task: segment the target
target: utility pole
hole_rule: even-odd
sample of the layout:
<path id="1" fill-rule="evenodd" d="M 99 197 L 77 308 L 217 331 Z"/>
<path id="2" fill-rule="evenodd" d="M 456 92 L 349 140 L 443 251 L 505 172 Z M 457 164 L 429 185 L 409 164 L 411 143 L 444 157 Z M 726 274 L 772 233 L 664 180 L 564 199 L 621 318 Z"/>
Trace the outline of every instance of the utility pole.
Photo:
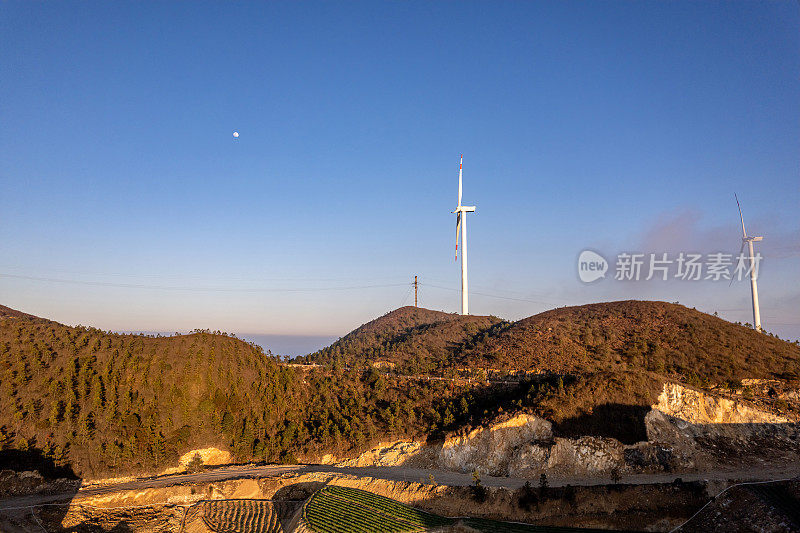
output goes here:
<path id="1" fill-rule="evenodd" d="M 414 284 L 415 304 L 415 308 L 418 307 L 418 284 L 417 275 L 415 275 Z"/>

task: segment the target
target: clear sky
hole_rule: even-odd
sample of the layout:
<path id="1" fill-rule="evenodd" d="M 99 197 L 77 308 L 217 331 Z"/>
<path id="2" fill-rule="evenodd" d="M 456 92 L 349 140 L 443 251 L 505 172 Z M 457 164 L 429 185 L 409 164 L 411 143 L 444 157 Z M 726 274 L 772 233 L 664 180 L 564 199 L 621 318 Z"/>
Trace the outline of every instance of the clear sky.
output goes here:
<path id="1" fill-rule="evenodd" d="M 798 2 L 670 2 L 218 2 L 7 2 L 0 4 L 0 303 L 58 321 L 117 330 L 176 331 L 209 327 L 248 336 L 279 335 L 283 353 L 299 352 L 412 300 L 408 286 L 415 274 L 421 278 L 420 305 L 457 312 L 460 269 L 453 259 L 458 155 L 464 153 L 464 202 L 478 207 L 469 217 L 471 311 L 516 319 L 557 306 L 626 298 L 674 300 L 734 320 L 751 320 L 748 282 L 614 281 L 613 276 L 587 285 L 577 279 L 577 254 L 589 247 L 613 262 L 617 252 L 738 252 L 740 237 L 734 192 L 740 195 L 749 232 L 766 237 L 757 247 L 763 254 L 760 288 L 764 328 L 794 339 L 800 337 L 800 30 Z"/>

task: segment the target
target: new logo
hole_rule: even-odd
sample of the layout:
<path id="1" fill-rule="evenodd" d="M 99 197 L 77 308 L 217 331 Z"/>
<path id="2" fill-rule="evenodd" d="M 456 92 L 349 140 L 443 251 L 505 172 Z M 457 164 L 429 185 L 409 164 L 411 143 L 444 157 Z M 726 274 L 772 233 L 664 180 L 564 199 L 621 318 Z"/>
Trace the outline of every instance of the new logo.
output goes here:
<path id="1" fill-rule="evenodd" d="M 578 273 L 582 282 L 589 283 L 596 281 L 597 279 L 604 278 L 608 268 L 608 263 L 602 256 L 590 250 L 585 250 L 579 254 L 578 263 Z"/>

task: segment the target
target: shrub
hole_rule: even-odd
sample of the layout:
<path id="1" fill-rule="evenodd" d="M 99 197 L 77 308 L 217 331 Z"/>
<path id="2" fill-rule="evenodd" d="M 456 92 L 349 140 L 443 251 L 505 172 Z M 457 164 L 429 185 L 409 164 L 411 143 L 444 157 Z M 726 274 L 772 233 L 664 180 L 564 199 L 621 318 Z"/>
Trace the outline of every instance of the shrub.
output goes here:
<path id="1" fill-rule="evenodd" d="M 478 503 L 482 503 L 486 500 L 487 496 L 487 490 L 481 483 L 479 472 L 475 469 L 472 474 L 474 484 L 471 486 L 472 494 L 473 499 Z"/>
<path id="2" fill-rule="evenodd" d="M 547 495 L 549 485 L 546 473 L 543 472 L 540 476 L 539 481 L 539 491 L 541 498 L 545 498 Z"/>
<path id="3" fill-rule="evenodd" d="M 202 458 L 199 453 L 195 453 L 194 455 L 187 465 L 187 471 L 191 473 L 196 473 L 202 470 L 203 462 Z"/>
<path id="4" fill-rule="evenodd" d="M 530 512 L 532 506 L 538 506 L 539 498 L 531 485 L 530 481 L 526 481 L 525 485 L 517 490 L 517 503 L 520 508 Z"/>

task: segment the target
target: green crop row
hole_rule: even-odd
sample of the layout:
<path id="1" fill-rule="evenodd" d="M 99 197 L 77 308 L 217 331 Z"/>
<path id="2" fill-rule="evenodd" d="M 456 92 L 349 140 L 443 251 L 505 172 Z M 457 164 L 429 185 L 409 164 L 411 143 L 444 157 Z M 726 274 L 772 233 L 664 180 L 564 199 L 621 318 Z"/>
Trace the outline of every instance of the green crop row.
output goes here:
<path id="1" fill-rule="evenodd" d="M 367 533 L 373 531 L 401 532 L 410 530 L 400 526 L 395 522 L 386 520 L 379 517 L 372 517 L 349 512 L 344 512 L 329 508 L 324 508 L 316 512 L 312 511 L 307 514 L 307 520 L 312 529 L 320 533 Z"/>
<path id="2" fill-rule="evenodd" d="M 364 506 L 335 497 L 324 489 L 314 495 L 305 508 L 304 516 L 309 526 L 314 530 L 320 533 L 370 533 L 376 531 L 395 533 L 419 531 L 423 528 L 403 522 Z"/>
<path id="3" fill-rule="evenodd" d="M 324 530 L 331 529 L 335 531 L 351 530 L 356 531 L 384 531 L 388 533 L 393 532 L 411 531 L 416 528 L 396 521 L 379 514 L 370 513 L 369 511 L 358 506 L 343 507 L 339 503 L 326 500 L 317 501 L 317 507 L 307 514 L 314 525 L 321 525 Z"/>
<path id="4" fill-rule="evenodd" d="M 391 499 L 361 490 L 331 485 L 324 488 L 314 494 L 304 508 L 304 518 L 311 529 L 318 533 L 371 533 L 377 531 L 387 533 L 416 532 L 438 527 L 454 524 L 457 520 L 418 510 Z M 540 526 L 521 524 L 474 518 L 467 518 L 463 520 L 464 525 L 484 533 L 610 533 L 607 531 L 551 526 Z"/>
<path id="5" fill-rule="evenodd" d="M 335 486 L 330 486 L 325 489 L 331 494 L 374 509 L 379 512 L 423 528 L 444 526 L 453 523 L 451 519 L 418 510 L 385 497 L 361 490 Z"/>

